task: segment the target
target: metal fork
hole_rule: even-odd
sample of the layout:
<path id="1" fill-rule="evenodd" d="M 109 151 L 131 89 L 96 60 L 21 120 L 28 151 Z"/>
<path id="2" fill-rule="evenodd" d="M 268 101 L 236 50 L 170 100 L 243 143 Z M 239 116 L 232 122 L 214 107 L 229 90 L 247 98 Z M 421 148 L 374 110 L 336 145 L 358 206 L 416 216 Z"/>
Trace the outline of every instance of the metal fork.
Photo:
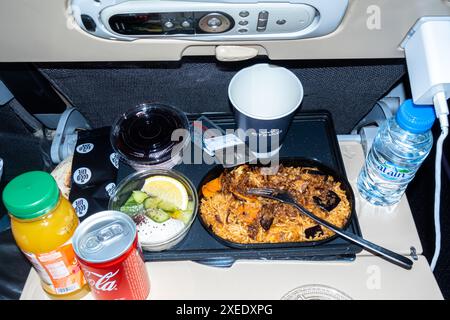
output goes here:
<path id="1" fill-rule="evenodd" d="M 272 189 L 265 189 L 253 188 L 246 191 L 250 195 L 259 196 L 282 202 L 291 205 L 310 218 L 319 224 L 329 229 L 341 237 L 366 249 L 376 255 L 379 255 L 385 258 L 389 261 L 408 270 L 412 269 L 413 262 L 409 259 L 401 255 L 375 244 L 347 231 L 341 229 L 318 217 L 314 214 L 302 206 L 298 204 L 288 192 L 282 190 Z"/>

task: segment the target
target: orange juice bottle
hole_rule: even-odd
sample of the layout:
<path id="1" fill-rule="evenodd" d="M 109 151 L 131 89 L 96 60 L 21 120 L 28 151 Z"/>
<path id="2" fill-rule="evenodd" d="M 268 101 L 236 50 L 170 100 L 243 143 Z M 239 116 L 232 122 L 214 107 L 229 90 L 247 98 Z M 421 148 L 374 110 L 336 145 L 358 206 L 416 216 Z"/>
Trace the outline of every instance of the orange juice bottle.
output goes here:
<path id="1" fill-rule="evenodd" d="M 69 201 L 62 197 L 55 181 L 51 175 L 45 172 L 33 171 L 21 175 L 12 180 L 5 188 L 3 194 L 3 201 L 10 215 L 13 235 L 18 246 L 29 260 L 39 275 L 43 289 L 52 297 L 66 299 L 78 299 L 88 292 L 88 287 L 72 247 L 72 237 L 79 223 L 78 217 Z"/>

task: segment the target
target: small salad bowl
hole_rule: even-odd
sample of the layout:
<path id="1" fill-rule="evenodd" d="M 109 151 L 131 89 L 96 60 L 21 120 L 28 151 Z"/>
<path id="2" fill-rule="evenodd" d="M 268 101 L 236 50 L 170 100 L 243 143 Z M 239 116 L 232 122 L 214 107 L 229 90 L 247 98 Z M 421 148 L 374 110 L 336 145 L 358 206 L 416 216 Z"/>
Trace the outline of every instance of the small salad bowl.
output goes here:
<path id="1" fill-rule="evenodd" d="M 179 243 L 185 238 L 197 215 L 199 201 L 197 192 L 191 181 L 182 174 L 173 170 L 155 169 L 133 173 L 127 177 L 119 184 L 109 202 L 109 210 L 116 210 L 129 215 L 136 222 L 139 242 L 143 249 L 147 251 L 162 251 L 170 249 Z"/>

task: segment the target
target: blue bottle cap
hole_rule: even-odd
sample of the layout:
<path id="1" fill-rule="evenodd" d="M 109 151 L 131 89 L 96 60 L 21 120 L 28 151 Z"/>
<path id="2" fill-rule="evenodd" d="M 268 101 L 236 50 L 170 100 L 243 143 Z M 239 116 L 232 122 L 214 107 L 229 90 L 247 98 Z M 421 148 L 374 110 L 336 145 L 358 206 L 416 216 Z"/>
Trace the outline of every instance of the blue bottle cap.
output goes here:
<path id="1" fill-rule="evenodd" d="M 410 99 L 404 102 L 400 107 L 398 111 L 396 116 L 396 120 L 399 126 L 403 129 L 411 132 L 416 134 L 423 133 L 431 129 L 434 123 L 436 116 L 434 106 L 430 105 L 418 105 L 414 104 L 412 100 Z"/>

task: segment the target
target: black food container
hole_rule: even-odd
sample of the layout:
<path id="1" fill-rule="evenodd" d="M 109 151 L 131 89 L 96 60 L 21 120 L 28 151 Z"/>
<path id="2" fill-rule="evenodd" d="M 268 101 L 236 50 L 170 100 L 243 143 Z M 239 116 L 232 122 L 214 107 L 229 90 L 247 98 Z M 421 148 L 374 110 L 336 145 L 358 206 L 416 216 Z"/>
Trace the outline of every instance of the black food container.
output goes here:
<path id="1" fill-rule="evenodd" d="M 335 181 L 340 182 L 342 188 L 346 194 L 348 200 L 351 207 L 351 211 L 343 229 L 347 229 L 355 213 L 355 196 L 348 180 L 336 171 L 316 160 L 302 158 L 288 157 L 279 159 L 279 164 L 288 167 L 300 167 L 317 168 L 318 170 L 317 174 L 333 177 Z M 202 217 L 201 212 L 199 212 L 199 219 L 205 229 L 218 241 L 229 247 L 239 249 L 262 249 L 308 247 L 318 246 L 335 239 L 337 235 L 319 241 L 297 242 L 275 243 L 266 243 L 246 244 L 236 243 L 222 238 L 213 232 L 209 225 L 206 224 Z M 207 173 L 200 185 L 198 191 L 200 202 L 203 197 L 202 190 L 202 186 L 214 179 L 219 177 L 225 170 L 222 166 L 216 166 Z"/>

